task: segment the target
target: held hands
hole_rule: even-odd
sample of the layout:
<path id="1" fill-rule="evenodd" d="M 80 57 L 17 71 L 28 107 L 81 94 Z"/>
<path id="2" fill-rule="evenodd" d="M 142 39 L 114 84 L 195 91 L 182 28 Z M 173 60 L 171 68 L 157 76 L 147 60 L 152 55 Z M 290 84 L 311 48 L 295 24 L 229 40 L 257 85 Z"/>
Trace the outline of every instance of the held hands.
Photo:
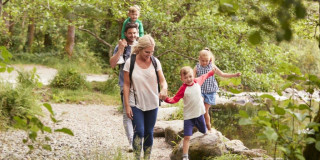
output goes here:
<path id="1" fill-rule="evenodd" d="M 165 100 L 168 96 L 167 95 L 167 89 L 161 89 L 159 96 L 159 97 L 161 100 Z"/>

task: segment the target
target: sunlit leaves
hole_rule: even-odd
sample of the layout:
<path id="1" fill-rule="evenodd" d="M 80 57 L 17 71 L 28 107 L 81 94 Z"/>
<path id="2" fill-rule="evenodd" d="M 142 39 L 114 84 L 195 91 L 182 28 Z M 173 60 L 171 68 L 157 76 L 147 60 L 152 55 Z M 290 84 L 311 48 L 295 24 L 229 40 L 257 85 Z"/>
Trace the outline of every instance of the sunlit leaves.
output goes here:
<path id="1" fill-rule="evenodd" d="M 256 31 L 252 33 L 249 35 L 249 40 L 251 43 L 255 45 L 261 43 L 262 39 L 261 34 L 260 36 L 260 32 Z"/>
<path id="2" fill-rule="evenodd" d="M 55 132 L 61 132 L 69 135 L 74 136 L 73 132 L 69 129 L 67 128 L 63 128 L 61 129 L 56 129 Z"/>
<path id="3" fill-rule="evenodd" d="M 234 0 L 220 0 L 220 4 L 219 9 L 221 12 L 234 13 L 238 10 L 239 6 L 238 2 Z"/>

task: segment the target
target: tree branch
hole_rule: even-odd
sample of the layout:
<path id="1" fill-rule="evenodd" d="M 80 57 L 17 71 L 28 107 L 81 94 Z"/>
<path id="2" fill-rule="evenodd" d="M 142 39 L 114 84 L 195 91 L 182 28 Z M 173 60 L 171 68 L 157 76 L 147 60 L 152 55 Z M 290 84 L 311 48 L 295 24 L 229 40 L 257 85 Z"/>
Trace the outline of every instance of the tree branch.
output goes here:
<path id="1" fill-rule="evenodd" d="M 105 41 L 97 35 L 91 31 L 87 29 L 81 28 L 79 27 L 78 29 L 82 31 L 86 32 L 93 36 L 100 42 L 109 47 L 109 57 L 113 56 L 112 55 L 112 51 L 113 49 L 112 45 Z"/>
<path id="2" fill-rule="evenodd" d="M 9 0 L 6 0 L 8 1 L 6 1 L 1 5 L 5 5 Z"/>
<path id="3" fill-rule="evenodd" d="M 159 57 L 167 54 L 171 52 L 173 52 L 173 53 L 181 56 L 186 58 L 190 60 L 193 60 L 198 61 L 198 59 L 196 58 L 190 57 L 186 55 L 185 55 L 173 50 L 169 50 L 165 51 L 164 53 L 162 53 L 158 56 L 156 57 Z"/>

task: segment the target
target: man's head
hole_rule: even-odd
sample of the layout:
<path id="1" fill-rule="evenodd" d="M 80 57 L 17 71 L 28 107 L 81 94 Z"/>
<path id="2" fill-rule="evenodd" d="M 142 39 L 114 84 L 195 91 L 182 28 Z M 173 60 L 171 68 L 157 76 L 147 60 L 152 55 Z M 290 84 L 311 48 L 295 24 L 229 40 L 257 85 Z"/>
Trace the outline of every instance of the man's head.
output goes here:
<path id="1" fill-rule="evenodd" d="M 131 43 L 137 40 L 137 32 L 138 34 L 137 24 L 133 23 L 127 23 L 125 27 L 125 32 L 124 32 L 127 42 Z"/>
<path id="2" fill-rule="evenodd" d="M 130 17 L 131 21 L 131 22 L 135 22 L 138 18 L 140 14 L 140 7 L 136 5 L 132 6 L 129 8 L 128 16 Z"/>

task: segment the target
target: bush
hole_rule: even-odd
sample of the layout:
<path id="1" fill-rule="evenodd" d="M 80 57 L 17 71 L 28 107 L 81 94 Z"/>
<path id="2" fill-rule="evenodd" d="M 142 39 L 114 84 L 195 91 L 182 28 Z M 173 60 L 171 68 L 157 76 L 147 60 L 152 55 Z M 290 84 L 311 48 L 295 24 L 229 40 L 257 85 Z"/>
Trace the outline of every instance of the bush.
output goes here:
<path id="1" fill-rule="evenodd" d="M 0 122 L 0 126 L 11 125 L 13 121 L 13 117 L 17 116 L 20 117 L 25 117 L 25 116 L 30 114 L 34 114 L 39 110 L 40 110 L 39 106 L 36 102 L 36 99 L 34 95 L 29 93 L 32 93 L 31 88 L 23 88 L 21 87 L 13 88 L 7 84 L 0 84 Z"/>
<path id="2" fill-rule="evenodd" d="M 37 87 L 41 87 L 42 85 L 42 84 L 39 80 L 39 75 L 36 74 L 36 68 L 35 68 L 31 71 L 17 71 L 18 73 L 17 81 L 21 87 L 30 87 L 32 88 Z"/>
<path id="3" fill-rule="evenodd" d="M 114 76 L 107 80 L 108 81 L 97 83 L 99 82 L 95 82 L 94 89 L 95 90 L 99 91 L 105 94 L 112 95 L 117 95 L 121 93 L 119 93 L 120 89 L 118 83 L 118 77 Z"/>
<path id="4" fill-rule="evenodd" d="M 79 72 L 72 68 L 64 68 L 66 69 L 59 70 L 58 73 L 52 81 L 50 85 L 53 87 L 58 88 L 62 88 L 75 90 L 77 89 L 89 87 L 86 81 L 84 76 L 82 76 Z"/>

